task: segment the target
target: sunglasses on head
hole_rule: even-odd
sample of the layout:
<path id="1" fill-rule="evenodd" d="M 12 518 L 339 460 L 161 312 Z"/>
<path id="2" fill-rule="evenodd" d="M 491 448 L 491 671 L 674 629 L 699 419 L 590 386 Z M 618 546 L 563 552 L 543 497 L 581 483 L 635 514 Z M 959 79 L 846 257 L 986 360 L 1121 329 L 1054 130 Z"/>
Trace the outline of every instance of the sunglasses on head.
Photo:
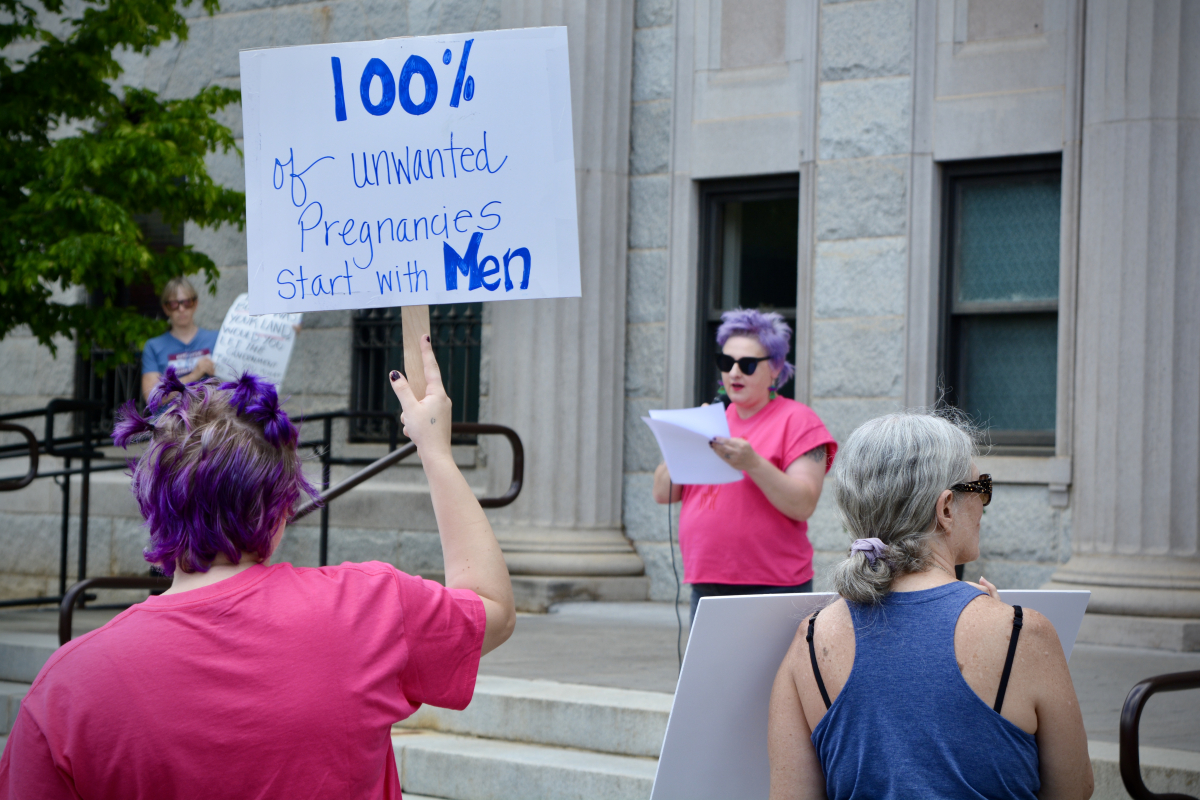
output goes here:
<path id="1" fill-rule="evenodd" d="M 975 493 L 981 495 L 983 506 L 989 505 L 992 495 L 992 478 L 990 474 L 981 474 L 976 481 L 956 484 L 950 487 L 951 491 L 958 492 Z"/>
<path id="2" fill-rule="evenodd" d="M 186 309 L 190 309 L 196 305 L 196 298 L 189 298 L 191 299 L 179 300 L 171 300 L 164 303 L 164 307 L 170 311 L 174 311 L 180 308 Z"/>
<path id="3" fill-rule="evenodd" d="M 736 359 L 724 353 L 717 353 L 715 357 L 716 364 L 721 372 L 726 373 L 731 372 L 735 364 L 739 367 L 743 374 L 748 376 L 754 374 L 760 361 L 770 360 L 770 356 L 766 356 L 757 358 L 751 357 L 744 357 Z"/>

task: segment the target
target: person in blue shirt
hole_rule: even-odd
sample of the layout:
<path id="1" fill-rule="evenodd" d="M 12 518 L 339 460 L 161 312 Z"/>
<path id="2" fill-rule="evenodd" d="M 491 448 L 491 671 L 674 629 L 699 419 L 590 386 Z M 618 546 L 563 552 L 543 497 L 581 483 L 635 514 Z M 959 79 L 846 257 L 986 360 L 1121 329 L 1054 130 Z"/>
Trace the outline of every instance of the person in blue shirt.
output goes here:
<path id="1" fill-rule="evenodd" d="M 200 328 L 193 320 L 198 304 L 198 293 L 186 277 L 179 276 L 166 283 L 161 296 L 162 309 L 172 323 L 170 331 L 147 341 L 143 351 L 142 368 L 142 393 L 144 401 L 169 367 L 174 367 L 177 375 L 186 384 L 215 374 L 216 370 L 212 357 L 219 331 Z"/>

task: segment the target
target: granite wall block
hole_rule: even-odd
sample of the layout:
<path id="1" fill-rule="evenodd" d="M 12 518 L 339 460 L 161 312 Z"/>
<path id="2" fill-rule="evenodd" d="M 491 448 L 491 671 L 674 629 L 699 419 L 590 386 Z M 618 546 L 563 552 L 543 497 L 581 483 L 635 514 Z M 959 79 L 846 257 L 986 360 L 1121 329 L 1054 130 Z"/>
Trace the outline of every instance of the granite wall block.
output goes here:
<path id="1" fill-rule="evenodd" d="M 904 351 L 904 323 L 902 318 L 869 317 L 843 320 L 819 320 L 813 323 L 813 359 L 812 376 L 814 397 L 901 397 L 903 389 Z"/>
<path id="2" fill-rule="evenodd" d="M 813 309 L 816 318 L 826 318 L 904 315 L 907 285 L 907 240 L 903 237 L 875 238 L 817 242 L 813 294 Z"/>
<path id="3" fill-rule="evenodd" d="M 826 160 L 900 154 L 910 150 L 912 86 L 910 78 L 906 76 L 858 81 L 826 82 L 820 86 L 818 137 L 819 158 Z"/>
<path id="4" fill-rule="evenodd" d="M 817 239 L 826 240 L 905 235 L 907 225 L 907 183 L 908 161 L 904 156 L 822 162 L 818 164 L 817 187 Z"/>
<path id="5" fill-rule="evenodd" d="M 863 2 L 826 5 L 821 12 L 820 59 L 822 79 L 828 81 L 877 77 L 912 73 L 912 28 L 913 0 L 868 0 Z"/>

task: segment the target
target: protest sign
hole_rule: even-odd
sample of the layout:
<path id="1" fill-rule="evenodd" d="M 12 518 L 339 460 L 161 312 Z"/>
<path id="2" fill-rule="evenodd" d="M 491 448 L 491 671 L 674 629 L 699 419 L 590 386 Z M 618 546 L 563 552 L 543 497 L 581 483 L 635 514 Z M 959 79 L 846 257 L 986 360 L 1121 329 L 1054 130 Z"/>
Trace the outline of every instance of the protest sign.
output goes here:
<path id="1" fill-rule="evenodd" d="M 243 51 L 240 55 L 246 172 L 249 311 L 253 314 L 579 296 L 580 284 L 573 140 L 566 28 L 555 27 Z"/>
<path id="2" fill-rule="evenodd" d="M 223 380 L 233 380 L 248 372 L 266 379 L 277 385 L 283 381 L 295 339 L 295 326 L 300 324 L 302 314 L 287 314 L 252 316 L 249 311 L 248 295 L 244 293 L 237 297 L 227 313 L 219 332 L 212 358 L 217 369 L 217 377 Z"/>
<path id="3" fill-rule="evenodd" d="M 778 668 L 804 618 L 837 597 L 827 593 L 702 598 L 691 630 L 653 786 L 651 800 L 727 800 L 731 797 L 766 800 L 769 793 L 769 761 L 767 747 L 767 721 L 771 690 Z M 1000 591 L 1002 600 L 1039 611 L 1054 624 L 1068 659 L 1091 593 L 1087 591 Z"/>

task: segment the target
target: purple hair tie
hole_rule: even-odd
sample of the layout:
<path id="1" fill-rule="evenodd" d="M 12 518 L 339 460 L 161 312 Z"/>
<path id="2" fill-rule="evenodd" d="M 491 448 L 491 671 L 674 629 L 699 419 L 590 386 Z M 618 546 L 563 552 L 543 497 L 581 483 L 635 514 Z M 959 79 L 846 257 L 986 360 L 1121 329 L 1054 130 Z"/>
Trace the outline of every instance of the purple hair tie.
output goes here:
<path id="1" fill-rule="evenodd" d="M 877 559 L 881 557 L 888 546 L 878 538 L 872 537 L 870 538 L 858 539 L 853 542 L 850 549 L 851 553 L 859 551 L 864 553 L 872 567 Z"/>

